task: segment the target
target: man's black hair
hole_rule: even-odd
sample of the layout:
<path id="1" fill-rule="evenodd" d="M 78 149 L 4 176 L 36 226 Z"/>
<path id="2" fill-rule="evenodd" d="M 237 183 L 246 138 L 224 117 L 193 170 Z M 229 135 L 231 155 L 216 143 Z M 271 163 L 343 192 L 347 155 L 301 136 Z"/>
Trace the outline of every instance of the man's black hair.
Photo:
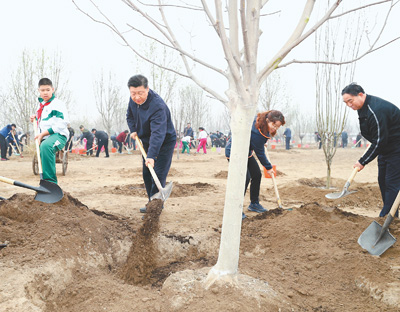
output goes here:
<path id="1" fill-rule="evenodd" d="M 11 124 L 11 128 L 12 127 L 16 128 L 16 124 L 12 123 L 14 124 Z"/>
<path id="2" fill-rule="evenodd" d="M 136 88 L 142 86 L 147 89 L 148 87 L 148 82 L 147 78 L 142 75 L 139 74 L 139 75 L 132 76 L 129 80 L 127 86 L 128 84 L 128 88 L 132 87 Z"/>
<path id="3" fill-rule="evenodd" d="M 341 95 L 348 94 L 353 95 L 351 96 L 356 96 L 360 93 L 361 93 L 365 94 L 364 90 L 361 86 L 356 83 L 353 82 L 347 86 L 342 90 Z"/>
<path id="4" fill-rule="evenodd" d="M 94 128 L 90 131 L 94 132 L 92 131 L 98 131 Z"/>
<path id="5" fill-rule="evenodd" d="M 52 81 L 48 78 L 43 78 L 39 80 L 38 87 L 45 85 L 49 85 L 49 86 L 53 87 Z"/>

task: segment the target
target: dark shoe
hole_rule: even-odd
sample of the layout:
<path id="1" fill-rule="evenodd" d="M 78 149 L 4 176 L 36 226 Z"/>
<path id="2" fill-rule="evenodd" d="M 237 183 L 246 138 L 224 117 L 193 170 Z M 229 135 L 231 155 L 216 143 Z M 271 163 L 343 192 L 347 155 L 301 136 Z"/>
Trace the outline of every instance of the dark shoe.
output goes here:
<path id="1" fill-rule="evenodd" d="M 242 220 L 248 217 L 242 212 Z"/>
<path id="2" fill-rule="evenodd" d="M 141 209 L 140 207 L 140 212 L 142 213 L 146 213 L 147 212 L 146 207 L 142 207 Z"/>
<path id="3" fill-rule="evenodd" d="M 105 156 L 105 158 L 109 158 L 109 156 Z"/>
<path id="4" fill-rule="evenodd" d="M 258 213 L 262 213 L 267 211 L 267 209 L 265 209 L 262 205 L 257 202 L 255 203 L 251 203 L 248 208 L 249 211 L 257 212 Z"/>

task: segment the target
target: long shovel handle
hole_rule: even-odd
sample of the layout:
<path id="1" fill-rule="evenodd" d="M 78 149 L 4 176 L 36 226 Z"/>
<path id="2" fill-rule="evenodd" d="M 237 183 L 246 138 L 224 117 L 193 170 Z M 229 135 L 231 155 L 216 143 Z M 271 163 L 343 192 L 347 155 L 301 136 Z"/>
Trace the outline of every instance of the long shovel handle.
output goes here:
<path id="1" fill-rule="evenodd" d="M 40 151 L 39 142 L 37 138 L 36 138 L 38 130 L 37 127 L 37 119 L 35 118 L 33 122 L 33 126 L 34 130 L 35 140 L 36 150 L 38 162 L 38 166 L 40 177 L 42 178 L 43 173 L 41 159 L 40 155 Z"/>
<path id="2" fill-rule="evenodd" d="M 149 166 L 148 167 L 155 183 L 159 191 L 162 193 L 162 189 L 163 189 L 161 184 L 155 172 L 153 167 L 151 165 Z M 136 142 L 137 140 L 138 145 L 144 159 L 145 161 L 147 157 L 147 155 L 143 147 L 141 140 L 137 137 Z"/>
<path id="3" fill-rule="evenodd" d="M 12 131 L 11 133 L 16 144 L 17 149 L 19 154 L 21 155 L 22 154 L 17 143 L 14 135 Z"/>
<path id="4" fill-rule="evenodd" d="M 275 179 L 274 174 L 271 175 L 271 176 L 275 192 L 275 194 L 277 198 L 278 207 L 281 208 L 282 208 L 281 200 L 280 197 L 279 193 Z M 267 147 L 265 148 L 266 156 L 267 158 L 270 163 L 270 160 L 268 152 Z"/>
<path id="5" fill-rule="evenodd" d="M 389 213 L 394 219 L 395 215 L 395 214 L 398 208 L 399 208 L 400 202 L 400 191 L 399 191 L 393 204 Z"/>
<path id="6" fill-rule="evenodd" d="M 4 177 L 0 176 L 0 182 L 3 182 L 12 185 L 25 188 L 32 190 L 39 191 L 41 190 L 40 187 L 37 187 L 33 186 L 17 181 Z"/>
<path id="7" fill-rule="evenodd" d="M 347 184 L 351 184 L 359 170 L 359 168 L 355 167 L 353 170 L 351 175 L 347 181 L 346 185 Z"/>

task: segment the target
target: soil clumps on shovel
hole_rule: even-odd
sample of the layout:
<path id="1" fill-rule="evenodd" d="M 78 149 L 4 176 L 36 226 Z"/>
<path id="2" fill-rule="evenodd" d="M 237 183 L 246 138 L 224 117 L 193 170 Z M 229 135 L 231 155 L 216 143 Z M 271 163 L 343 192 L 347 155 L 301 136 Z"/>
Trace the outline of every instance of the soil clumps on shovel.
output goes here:
<path id="1" fill-rule="evenodd" d="M 157 253 L 158 253 L 156 241 L 159 231 L 159 220 L 163 205 L 163 201 L 160 199 L 154 199 L 146 205 L 146 212 L 142 226 L 134 236 L 132 239 L 132 245 L 129 252 L 126 263 L 122 270 L 122 276 L 125 281 L 131 284 L 142 285 L 147 284 L 152 272 L 156 268 L 157 260 Z"/>

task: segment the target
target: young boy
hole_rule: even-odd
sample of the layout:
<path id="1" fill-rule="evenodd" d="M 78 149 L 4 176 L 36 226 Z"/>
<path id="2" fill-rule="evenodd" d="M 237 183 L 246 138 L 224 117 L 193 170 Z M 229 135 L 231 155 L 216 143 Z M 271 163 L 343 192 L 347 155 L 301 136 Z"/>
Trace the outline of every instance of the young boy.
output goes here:
<path id="1" fill-rule="evenodd" d="M 67 126 L 69 122 L 67 110 L 64 102 L 56 98 L 55 99 L 54 89 L 51 80 L 47 78 L 41 78 L 38 84 L 39 88 L 38 90 L 40 95 L 39 100 L 39 104 L 35 115 L 30 116 L 32 122 L 37 118 L 37 125 L 35 122 L 34 126 L 38 125 L 39 132 L 34 139 L 38 139 L 40 146 L 40 151 L 43 173 L 43 179 L 57 184 L 56 169 L 56 152 L 63 149 L 69 136 L 69 131 Z"/>

